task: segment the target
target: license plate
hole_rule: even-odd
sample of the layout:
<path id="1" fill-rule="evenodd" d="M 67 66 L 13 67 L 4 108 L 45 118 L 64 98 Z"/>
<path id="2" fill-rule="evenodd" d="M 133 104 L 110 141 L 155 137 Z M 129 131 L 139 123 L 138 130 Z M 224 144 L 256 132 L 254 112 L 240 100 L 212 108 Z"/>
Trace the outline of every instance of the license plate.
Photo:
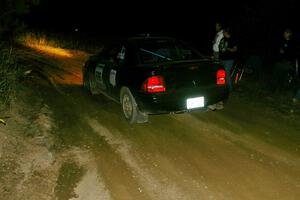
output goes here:
<path id="1" fill-rule="evenodd" d="M 190 98 L 186 100 L 187 109 L 199 108 L 204 107 L 204 97 L 197 97 L 195 98 Z"/>

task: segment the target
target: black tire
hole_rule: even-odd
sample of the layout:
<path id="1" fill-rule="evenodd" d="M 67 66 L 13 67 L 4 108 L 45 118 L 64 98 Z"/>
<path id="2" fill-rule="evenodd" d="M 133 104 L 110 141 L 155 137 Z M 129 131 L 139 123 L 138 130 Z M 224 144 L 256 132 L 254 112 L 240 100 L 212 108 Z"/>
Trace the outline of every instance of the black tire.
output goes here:
<path id="1" fill-rule="evenodd" d="M 89 72 L 86 70 L 84 70 L 83 73 L 83 89 L 86 91 L 90 91 L 89 76 Z"/>
<path id="2" fill-rule="evenodd" d="M 135 100 L 129 89 L 124 87 L 125 88 L 122 88 L 120 95 L 120 99 L 122 107 L 123 113 L 126 119 L 130 124 L 137 123 L 144 123 L 148 121 L 148 115 L 144 113 L 141 113 L 139 110 Z"/>

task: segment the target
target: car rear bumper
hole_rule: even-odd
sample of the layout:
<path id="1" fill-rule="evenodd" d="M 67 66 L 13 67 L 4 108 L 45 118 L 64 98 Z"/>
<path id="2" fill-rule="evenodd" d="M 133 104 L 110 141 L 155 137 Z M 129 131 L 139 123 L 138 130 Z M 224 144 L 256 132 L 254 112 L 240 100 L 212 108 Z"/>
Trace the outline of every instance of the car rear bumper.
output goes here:
<path id="1" fill-rule="evenodd" d="M 208 106 L 227 99 L 229 95 L 229 90 L 225 87 L 212 87 L 214 88 L 194 89 L 188 89 L 177 91 L 171 91 L 164 93 L 150 94 L 144 93 L 140 93 L 136 94 L 136 101 L 141 112 L 144 112 L 148 114 L 154 114 L 178 112 L 184 112 L 196 110 L 207 110 Z M 194 98 L 196 97 L 204 97 L 204 106 L 202 107 L 191 109 L 187 109 L 187 104 L 186 102 L 188 98 Z"/>

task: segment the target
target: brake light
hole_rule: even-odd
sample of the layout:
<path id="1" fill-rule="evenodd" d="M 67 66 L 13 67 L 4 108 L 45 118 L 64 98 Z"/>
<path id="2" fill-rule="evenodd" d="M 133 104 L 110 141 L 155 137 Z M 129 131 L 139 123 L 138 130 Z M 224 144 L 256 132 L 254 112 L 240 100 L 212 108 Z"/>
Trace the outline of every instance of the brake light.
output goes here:
<path id="1" fill-rule="evenodd" d="M 221 69 L 219 70 L 218 70 L 216 75 L 217 81 L 216 80 L 217 84 L 218 85 L 222 85 L 226 84 L 226 71 L 222 69 Z"/>
<path id="2" fill-rule="evenodd" d="M 151 76 L 153 77 L 149 77 L 144 83 L 143 86 L 143 90 L 146 92 L 152 93 L 161 92 L 165 92 L 166 90 L 164 80 L 162 76 Z"/>

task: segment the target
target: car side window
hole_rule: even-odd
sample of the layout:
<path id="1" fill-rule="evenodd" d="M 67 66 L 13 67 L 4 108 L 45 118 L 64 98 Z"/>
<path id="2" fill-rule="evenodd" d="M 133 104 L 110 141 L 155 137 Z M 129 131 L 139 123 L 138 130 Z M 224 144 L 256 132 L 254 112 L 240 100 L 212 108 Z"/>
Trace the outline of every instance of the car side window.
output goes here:
<path id="1" fill-rule="evenodd" d="M 112 61 L 117 52 L 118 47 L 114 45 L 115 46 L 109 46 L 105 47 L 105 50 L 104 48 L 103 53 L 101 53 L 105 59 L 110 60 Z"/>
<path id="2" fill-rule="evenodd" d="M 181 59 L 188 59 L 192 58 L 192 51 L 188 49 L 182 48 L 178 48 L 179 54 Z"/>
<path id="3" fill-rule="evenodd" d="M 108 61 L 112 63 L 114 64 L 112 65 L 122 65 L 124 63 L 126 51 L 125 45 L 115 45 L 107 47 L 103 53 L 104 58 Z"/>
<path id="4" fill-rule="evenodd" d="M 118 52 L 116 58 L 116 63 L 121 66 L 125 63 L 125 61 L 126 49 L 124 45 L 123 44 L 121 48 Z"/>
<path id="5" fill-rule="evenodd" d="M 138 62 L 137 57 L 136 46 L 134 44 L 130 43 L 128 43 L 126 47 L 126 50 L 124 64 L 129 67 L 134 67 Z"/>

